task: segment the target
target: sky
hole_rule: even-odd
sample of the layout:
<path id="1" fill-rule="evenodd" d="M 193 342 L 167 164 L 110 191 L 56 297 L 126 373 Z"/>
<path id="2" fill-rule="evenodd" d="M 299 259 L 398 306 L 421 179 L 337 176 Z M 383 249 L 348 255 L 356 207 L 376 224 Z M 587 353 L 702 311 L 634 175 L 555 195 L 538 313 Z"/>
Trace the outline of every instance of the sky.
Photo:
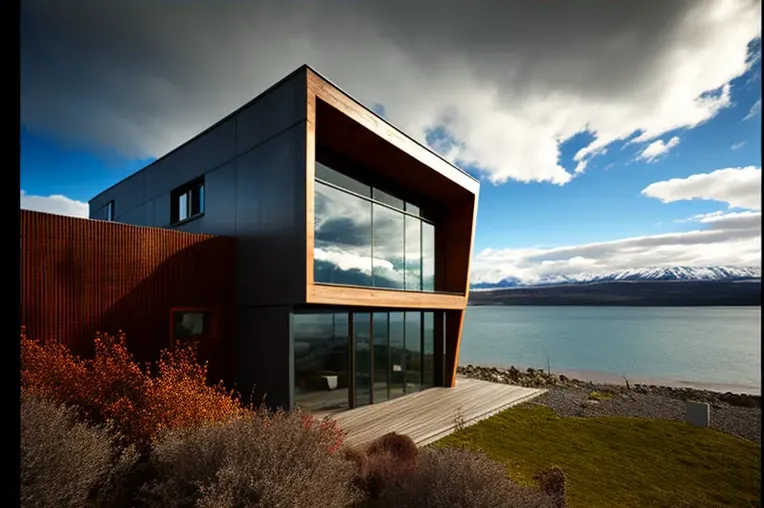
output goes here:
<path id="1" fill-rule="evenodd" d="M 391 122 L 482 181 L 470 282 L 494 282 L 510 276 L 530 281 L 553 274 L 572 275 L 653 266 L 761 266 L 761 1 L 711 0 L 616 2 L 605 0 L 547 0 L 540 2 L 437 1 L 293 0 L 278 3 L 251 1 L 77 1 L 27 0 L 21 4 L 21 208 L 87 217 L 87 200 L 179 145 L 251 99 L 305 62 Z"/>

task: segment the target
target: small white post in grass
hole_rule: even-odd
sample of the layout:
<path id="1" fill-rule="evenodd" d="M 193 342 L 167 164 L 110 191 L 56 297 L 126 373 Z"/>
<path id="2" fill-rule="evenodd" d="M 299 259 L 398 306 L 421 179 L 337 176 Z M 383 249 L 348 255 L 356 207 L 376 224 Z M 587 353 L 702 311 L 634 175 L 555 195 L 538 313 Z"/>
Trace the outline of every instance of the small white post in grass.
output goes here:
<path id="1" fill-rule="evenodd" d="M 686 404 L 686 422 L 699 427 L 708 427 L 710 423 L 710 405 L 706 403 L 687 401 Z"/>

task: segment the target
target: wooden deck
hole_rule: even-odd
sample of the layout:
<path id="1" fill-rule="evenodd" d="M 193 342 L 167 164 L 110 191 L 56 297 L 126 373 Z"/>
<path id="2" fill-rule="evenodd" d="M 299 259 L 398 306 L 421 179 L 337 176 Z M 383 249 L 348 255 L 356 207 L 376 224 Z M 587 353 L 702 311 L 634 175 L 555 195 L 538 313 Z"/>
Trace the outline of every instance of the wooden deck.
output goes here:
<path id="1" fill-rule="evenodd" d="M 452 388 L 432 388 L 396 399 L 354 409 L 330 413 L 324 412 L 313 412 L 318 417 L 329 415 L 336 420 L 341 428 L 347 432 L 346 443 L 352 446 L 367 443 L 376 438 L 389 432 L 395 432 L 408 435 L 419 446 L 427 445 L 453 432 L 457 416 L 461 414 L 461 419 L 466 426 L 476 423 L 516 404 L 527 401 L 542 394 L 545 390 L 494 383 L 457 376 L 456 386 Z"/>

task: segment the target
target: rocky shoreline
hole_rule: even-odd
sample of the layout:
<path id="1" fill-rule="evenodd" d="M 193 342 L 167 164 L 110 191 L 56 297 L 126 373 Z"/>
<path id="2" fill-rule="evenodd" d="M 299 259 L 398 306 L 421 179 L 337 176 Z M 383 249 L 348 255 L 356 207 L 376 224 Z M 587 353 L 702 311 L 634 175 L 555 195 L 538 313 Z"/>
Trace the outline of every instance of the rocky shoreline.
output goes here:
<path id="1" fill-rule="evenodd" d="M 509 368 L 483 367 L 469 364 L 457 367 L 457 374 L 486 381 L 530 387 L 545 388 L 574 388 L 618 395 L 638 394 L 647 395 L 655 395 L 682 400 L 689 400 L 717 405 L 724 404 L 737 407 L 756 408 L 761 408 L 761 395 L 741 394 L 729 392 L 724 393 L 698 389 L 638 384 L 630 384 L 626 381 L 622 384 L 605 384 L 579 380 L 533 368 L 522 370 L 518 369 L 513 366 Z"/>

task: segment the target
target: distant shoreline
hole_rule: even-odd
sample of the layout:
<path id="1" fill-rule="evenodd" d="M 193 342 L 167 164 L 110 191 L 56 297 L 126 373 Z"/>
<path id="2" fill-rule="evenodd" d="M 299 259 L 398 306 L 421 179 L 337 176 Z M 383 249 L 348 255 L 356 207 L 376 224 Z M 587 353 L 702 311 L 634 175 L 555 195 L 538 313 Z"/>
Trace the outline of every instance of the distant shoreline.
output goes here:
<path id="1" fill-rule="evenodd" d="M 624 376 L 602 371 L 581 370 L 575 369 L 554 369 L 551 374 L 558 377 L 561 375 L 572 380 L 588 383 L 604 385 L 614 385 L 625 387 L 627 379 L 631 387 L 637 385 L 663 387 L 675 389 L 685 389 L 712 392 L 721 394 L 728 393 L 746 395 L 761 396 L 761 386 L 755 386 L 743 384 L 702 381 L 691 381 L 662 378 L 636 376 L 632 377 L 627 375 L 625 381 Z M 465 363 L 459 364 L 460 370 L 470 366 L 476 369 L 487 370 L 495 368 L 503 372 L 508 371 L 512 366 L 496 364 L 485 364 L 477 365 Z M 515 366 L 522 373 L 527 372 L 528 367 Z M 543 370 L 536 367 L 529 367 L 539 372 Z"/>
<path id="2" fill-rule="evenodd" d="M 539 286 L 527 286 L 485 290 L 470 290 L 468 302 L 472 306 L 487 305 L 546 305 L 565 306 L 569 305 L 586 306 L 676 307 L 701 306 L 761 306 L 761 284 L 759 279 L 745 282 L 727 281 L 615 281 L 586 284 L 574 284 Z"/>

